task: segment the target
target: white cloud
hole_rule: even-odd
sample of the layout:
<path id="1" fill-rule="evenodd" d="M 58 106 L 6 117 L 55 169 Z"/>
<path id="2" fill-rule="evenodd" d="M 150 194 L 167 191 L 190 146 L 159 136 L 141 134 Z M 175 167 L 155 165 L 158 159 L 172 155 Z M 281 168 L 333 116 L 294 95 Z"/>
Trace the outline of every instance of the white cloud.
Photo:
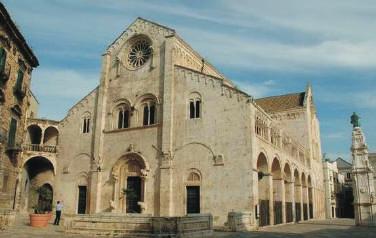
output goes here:
<path id="1" fill-rule="evenodd" d="M 357 91 L 349 92 L 333 93 L 332 91 L 328 91 L 322 90 L 320 94 L 320 97 L 317 97 L 317 101 L 318 100 L 325 103 L 330 103 L 339 104 L 345 106 L 351 107 L 355 109 L 376 109 L 376 96 L 375 91 L 371 90 L 367 91 Z"/>

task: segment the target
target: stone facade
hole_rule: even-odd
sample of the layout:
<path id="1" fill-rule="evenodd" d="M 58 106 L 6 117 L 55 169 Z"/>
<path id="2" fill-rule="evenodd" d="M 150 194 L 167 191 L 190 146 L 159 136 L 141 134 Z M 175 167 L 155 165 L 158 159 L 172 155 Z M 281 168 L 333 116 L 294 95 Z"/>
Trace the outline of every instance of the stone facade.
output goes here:
<path id="1" fill-rule="evenodd" d="M 257 100 L 237 88 L 177 35 L 174 30 L 138 17 L 104 52 L 99 86 L 72 107 L 65 118 L 58 122 L 34 119 L 27 122 L 30 141 L 28 151 L 38 154 L 24 155 L 25 176 L 29 179 L 41 178 L 38 185 L 48 184 L 54 192 L 54 200 L 64 200 L 64 212 L 67 216 L 76 214 L 119 213 L 140 213 L 157 217 L 184 217 L 193 213 L 212 213 L 214 226 L 222 226 L 227 222 L 228 213 L 248 214 L 247 219 L 237 219 L 238 226 L 253 230 L 259 226 L 291 222 L 305 219 L 325 217 L 323 180 L 319 123 L 317 118 L 310 85 L 301 93 Z M 45 139 L 40 138 L 50 126 L 54 128 L 49 137 L 55 149 L 45 146 Z M 37 159 L 44 162 L 44 174 L 36 173 L 33 162 Z"/>
<path id="2" fill-rule="evenodd" d="M 351 148 L 353 160 L 353 174 L 354 184 L 353 188 L 354 196 L 354 205 L 355 221 L 356 225 L 367 226 L 376 226 L 376 205 L 374 181 L 374 170 L 371 164 L 369 163 L 367 146 L 363 132 L 359 126 L 354 126 L 352 134 L 352 146 Z"/>
<path id="3" fill-rule="evenodd" d="M 343 175 L 339 173 L 337 166 L 337 161 L 332 162 L 327 159 L 323 164 L 324 182 L 325 190 L 325 194 L 326 202 L 325 200 L 326 214 L 326 218 L 329 219 L 340 217 L 339 212 L 340 214 L 341 207 L 340 196 L 343 192 L 344 183 L 345 179 Z"/>
<path id="4" fill-rule="evenodd" d="M 340 206 L 339 217 L 344 218 L 354 218 L 354 208 L 353 203 L 354 199 L 353 194 L 353 181 L 352 168 L 352 164 L 339 157 L 339 158 L 336 159 L 337 169 L 338 167 L 338 173 L 342 175 L 344 179 L 344 183 L 342 188 L 342 192 L 340 195 Z"/>
<path id="5" fill-rule="evenodd" d="M 30 90 L 31 73 L 33 69 L 38 66 L 38 61 L 2 3 L 0 3 L 0 195 L 1 223 L 6 220 L 9 214 L 10 218 L 8 221 L 14 220 L 14 215 L 11 210 L 16 209 L 18 201 L 16 195 L 20 188 L 20 169 L 22 165 L 22 150 L 21 146 L 25 136 L 24 130 L 28 109 L 32 100 Z M 12 222 L 5 222 L 8 224 Z"/>

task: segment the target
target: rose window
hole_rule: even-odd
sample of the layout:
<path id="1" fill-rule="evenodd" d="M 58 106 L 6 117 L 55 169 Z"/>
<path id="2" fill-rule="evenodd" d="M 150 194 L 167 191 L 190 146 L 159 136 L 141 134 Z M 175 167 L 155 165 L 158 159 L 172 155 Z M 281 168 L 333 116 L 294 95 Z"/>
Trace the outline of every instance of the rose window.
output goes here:
<path id="1" fill-rule="evenodd" d="M 134 69 L 138 68 L 144 65 L 147 60 L 151 57 L 152 51 L 151 46 L 149 41 L 145 39 L 141 39 L 136 41 L 131 45 L 131 46 L 129 50 L 128 57 L 128 65 Z"/>

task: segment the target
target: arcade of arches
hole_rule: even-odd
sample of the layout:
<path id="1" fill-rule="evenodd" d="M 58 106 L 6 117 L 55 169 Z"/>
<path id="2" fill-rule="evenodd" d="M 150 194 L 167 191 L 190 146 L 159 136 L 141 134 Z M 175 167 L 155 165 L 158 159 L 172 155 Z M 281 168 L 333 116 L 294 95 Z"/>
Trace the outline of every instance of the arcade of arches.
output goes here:
<path id="1" fill-rule="evenodd" d="M 280 159 L 276 158 L 273 158 L 270 166 L 267 158 L 264 153 L 260 153 L 257 160 L 258 184 L 258 203 L 256 206 L 257 216 L 260 226 L 274 225 L 283 223 L 298 222 L 298 221 L 311 219 L 314 217 L 313 190 L 311 176 L 299 171 L 296 169 L 292 170 L 291 165 L 287 163 L 282 164 Z"/>

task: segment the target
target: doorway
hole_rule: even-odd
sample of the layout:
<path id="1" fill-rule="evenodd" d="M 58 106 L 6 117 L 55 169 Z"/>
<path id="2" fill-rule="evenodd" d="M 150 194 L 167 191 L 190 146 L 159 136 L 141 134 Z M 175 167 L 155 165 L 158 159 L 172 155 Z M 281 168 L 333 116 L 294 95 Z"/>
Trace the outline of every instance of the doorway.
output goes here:
<path id="1" fill-rule="evenodd" d="M 77 213 L 80 214 L 84 214 L 86 213 L 87 201 L 87 186 L 78 186 L 78 206 Z"/>
<path id="2" fill-rule="evenodd" d="M 125 192 L 126 198 L 126 212 L 129 213 L 141 213 L 141 209 L 138 203 L 141 199 L 141 178 L 137 176 L 129 176 L 131 177 L 127 177 L 127 188 Z"/>
<path id="3" fill-rule="evenodd" d="M 200 186 L 188 186 L 186 187 L 187 191 L 187 214 L 198 213 L 200 213 Z"/>

